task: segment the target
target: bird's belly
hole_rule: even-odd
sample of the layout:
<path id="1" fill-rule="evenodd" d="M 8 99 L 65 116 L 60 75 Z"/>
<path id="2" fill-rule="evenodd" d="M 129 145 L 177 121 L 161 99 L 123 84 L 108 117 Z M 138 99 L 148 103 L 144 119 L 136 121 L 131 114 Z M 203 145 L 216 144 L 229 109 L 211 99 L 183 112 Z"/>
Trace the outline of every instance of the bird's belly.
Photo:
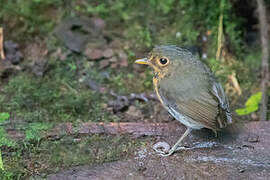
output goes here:
<path id="1" fill-rule="evenodd" d="M 159 92 L 158 87 L 158 79 L 154 77 L 153 80 L 154 88 L 158 98 L 162 104 L 175 119 L 179 121 L 186 126 L 191 128 L 194 129 L 201 129 L 205 127 L 201 124 L 195 121 L 188 117 L 181 114 L 176 110 L 172 107 L 170 107 L 168 103 L 165 103 L 164 104 L 164 99 L 165 101 L 166 102 L 165 98 L 162 98 Z"/>
<path id="2" fill-rule="evenodd" d="M 202 129 L 204 126 L 199 123 L 198 123 L 190 118 L 181 114 L 174 109 L 170 107 L 167 107 L 167 109 L 172 116 L 177 120 L 179 121 L 186 126 L 191 128 L 194 129 Z"/>

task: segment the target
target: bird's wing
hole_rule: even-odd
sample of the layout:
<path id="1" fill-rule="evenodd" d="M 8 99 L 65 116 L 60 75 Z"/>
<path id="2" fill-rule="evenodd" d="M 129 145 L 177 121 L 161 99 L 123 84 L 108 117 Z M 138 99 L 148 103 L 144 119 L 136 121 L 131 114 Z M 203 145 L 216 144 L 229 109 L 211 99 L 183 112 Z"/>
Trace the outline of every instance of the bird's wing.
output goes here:
<path id="1" fill-rule="evenodd" d="M 189 83 L 185 82 L 185 88 L 181 87 L 181 83 L 169 83 L 169 87 L 165 87 L 161 85 L 159 88 L 159 92 L 162 99 L 165 105 L 170 107 L 182 114 L 188 117 L 201 124 L 205 127 L 213 130 L 217 130 L 226 126 L 227 122 L 232 121 L 229 115 L 225 117 L 219 117 L 228 111 L 229 114 L 229 108 L 227 100 L 223 90 L 220 84 L 216 82 L 212 83 L 208 80 L 209 85 L 199 84 L 202 86 L 197 86 L 192 79 L 189 79 Z M 191 86 L 193 88 L 187 88 Z M 211 84 L 213 85 L 211 89 Z M 199 83 L 198 81 L 195 83 Z"/>
<path id="2" fill-rule="evenodd" d="M 220 118 L 218 120 L 219 123 L 221 128 L 224 126 L 225 126 L 232 123 L 232 119 L 229 107 L 229 103 L 227 98 L 222 87 L 220 83 L 214 82 L 213 81 L 213 85 L 211 93 L 218 99 L 220 111 Z"/>

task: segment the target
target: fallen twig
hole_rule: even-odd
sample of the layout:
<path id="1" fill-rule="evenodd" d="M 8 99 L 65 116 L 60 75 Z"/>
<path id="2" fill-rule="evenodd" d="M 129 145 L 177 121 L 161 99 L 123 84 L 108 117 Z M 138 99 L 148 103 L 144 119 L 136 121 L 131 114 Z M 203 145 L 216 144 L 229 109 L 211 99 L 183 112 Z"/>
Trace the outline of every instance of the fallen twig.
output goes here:
<path id="1" fill-rule="evenodd" d="M 3 32 L 3 28 L 0 27 L 0 55 L 1 59 L 5 59 L 4 51 L 3 38 L 4 40 L 3 35 L 4 37 Z"/>
<path id="2" fill-rule="evenodd" d="M 123 134 L 132 135 L 137 137 L 144 136 L 167 136 L 172 134 L 176 132 L 177 128 L 179 128 L 179 126 L 177 126 L 173 123 L 139 123 L 131 122 L 109 123 L 102 123 L 86 122 L 88 123 L 83 123 L 78 126 L 75 126 L 71 123 L 67 123 L 61 124 L 57 126 L 51 130 L 46 134 L 46 137 L 50 139 L 57 139 L 62 136 L 69 135 L 85 135 L 100 134 L 117 135 L 121 134 L 122 136 Z"/>

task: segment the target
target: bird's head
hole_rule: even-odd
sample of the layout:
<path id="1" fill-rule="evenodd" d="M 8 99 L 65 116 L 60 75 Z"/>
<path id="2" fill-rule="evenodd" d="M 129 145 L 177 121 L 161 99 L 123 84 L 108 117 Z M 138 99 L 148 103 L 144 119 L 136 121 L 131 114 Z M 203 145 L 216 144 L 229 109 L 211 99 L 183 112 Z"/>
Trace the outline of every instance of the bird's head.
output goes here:
<path id="1" fill-rule="evenodd" d="M 172 45 L 168 46 L 164 45 L 165 46 L 158 46 L 156 47 L 149 53 L 147 58 L 139 59 L 135 61 L 135 63 L 140 64 L 145 64 L 150 66 L 154 69 L 155 73 L 157 73 L 163 77 L 165 75 L 170 72 L 172 72 L 177 68 L 181 68 L 181 64 L 183 68 L 183 64 L 184 66 L 186 60 L 191 58 L 190 57 L 192 56 L 190 52 L 184 49 L 173 46 Z"/>

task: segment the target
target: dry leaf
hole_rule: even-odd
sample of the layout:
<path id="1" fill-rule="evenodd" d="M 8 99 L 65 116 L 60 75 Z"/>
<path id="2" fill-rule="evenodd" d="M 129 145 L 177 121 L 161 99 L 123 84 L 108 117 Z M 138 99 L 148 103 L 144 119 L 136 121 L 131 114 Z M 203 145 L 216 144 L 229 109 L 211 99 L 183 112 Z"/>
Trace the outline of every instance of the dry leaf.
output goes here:
<path id="1" fill-rule="evenodd" d="M 236 76 L 235 72 L 232 73 L 232 74 L 228 76 L 228 77 L 232 84 L 238 95 L 241 95 L 242 93 L 242 91 L 239 84 L 237 79 Z"/>

